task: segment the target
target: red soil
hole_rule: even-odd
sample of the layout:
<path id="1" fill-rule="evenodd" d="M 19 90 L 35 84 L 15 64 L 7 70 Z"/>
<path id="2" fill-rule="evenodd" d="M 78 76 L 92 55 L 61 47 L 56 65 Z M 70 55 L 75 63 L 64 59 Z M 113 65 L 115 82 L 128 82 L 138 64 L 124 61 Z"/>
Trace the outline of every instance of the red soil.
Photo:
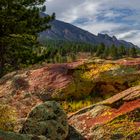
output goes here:
<path id="1" fill-rule="evenodd" d="M 140 65 L 140 58 L 136 58 L 133 60 L 120 60 L 119 59 L 118 64 L 129 66 L 131 66 Z"/>

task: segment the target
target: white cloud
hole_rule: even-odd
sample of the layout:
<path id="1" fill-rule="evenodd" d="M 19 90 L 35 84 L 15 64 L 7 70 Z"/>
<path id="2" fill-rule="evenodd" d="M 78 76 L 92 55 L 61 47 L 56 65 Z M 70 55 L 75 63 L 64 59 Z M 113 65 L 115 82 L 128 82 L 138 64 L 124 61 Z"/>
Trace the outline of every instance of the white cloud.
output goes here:
<path id="1" fill-rule="evenodd" d="M 121 25 L 122 24 L 117 24 L 110 22 L 105 23 L 107 22 L 90 22 L 85 25 L 77 25 L 77 26 L 82 28 L 97 35 L 99 33 L 106 31 L 111 35 L 113 35 L 112 32 L 112 30 L 117 30 Z"/>
<path id="2" fill-rule="evenodd" d="M 140 30 L 132 30 L 118 34 L 117 35 L 118 38 L 124 40 L 131 42 L 135 42 L 133 43 L 138 44 L 140 43 Z"/>
<path id="3" fill-rule="evenodd" d="M 118 38 L 125 39 L 131 39 L 131 37 L 136 36 L 138 33 L 139 35 L 139 30 L 133 30 L 131 31 L 122 33 L 118 35 Z"/>
<path id="4" fill-rule="evenodd" d="M 48 0 L 46 1 L 47 9 L 48 13 L 50 14 L 53 12 L 57 13 L 56 14 L 56 18 L 63 21 L 71 23 L 79 27 L 89 31 L 95 34 L 99 33 L 100 32 L 106 32 L 111 35 L 115 35 L 120 38 L 123 39 L 130 41 L 130 40 L 135 44 L 140 45 L 140 42 L 138 38 L 140 37 L 140 32 L 139 34 L 140 28 L 140 0 Z M 77 23 L 75 22 L 79 20 L 77 19 L 83 19 L 81 18 L 85 19 L 86 17 L 87 21 L 83 23 Z"/>

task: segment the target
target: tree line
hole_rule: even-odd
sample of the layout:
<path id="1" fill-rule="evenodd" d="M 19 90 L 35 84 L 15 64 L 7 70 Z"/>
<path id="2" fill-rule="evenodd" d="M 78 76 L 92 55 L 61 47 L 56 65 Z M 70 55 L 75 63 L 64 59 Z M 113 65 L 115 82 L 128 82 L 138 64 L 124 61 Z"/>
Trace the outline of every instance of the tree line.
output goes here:
<path id="1" fill-rule="evenodd" d="M 80 52 L 87 53 L 85 52 L 90 53 L 91 56 L 98 57 L 106 59 L 119 59 L 125 57 L 137 57 L 139 53 L 139 49 L 138 49 L 134 47 L 126 47 L 122 45 L 123 46 L 117 46 L 113 45 L 109 47 L 102 43 L 98 45 L 91 44 L 89 43 L 79 42 L 75 42 L 60 40 L 47 40 L 45 45 L 44 46 L 44 50 L 43 50 L 41 55 L 39 56 L 37 61 L 45 61 L 52 63 L 61 63 L 65 62 L 74 61 L 77 59 L 77 54 Z"/>

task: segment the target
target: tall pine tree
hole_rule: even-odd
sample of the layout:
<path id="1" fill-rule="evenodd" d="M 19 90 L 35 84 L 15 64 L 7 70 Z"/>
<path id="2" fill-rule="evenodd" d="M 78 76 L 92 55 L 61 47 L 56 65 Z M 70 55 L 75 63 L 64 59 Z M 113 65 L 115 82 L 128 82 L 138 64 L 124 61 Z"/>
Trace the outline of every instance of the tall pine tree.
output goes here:
<path id="1" fill-rule="evenodd" d="M 44 4 L 45 0 L 0 0 L 0 76 L 4 75 L 4 71 L 9 64 L 12 68 L 17 66 L 19 61 L 23 61 L 21 56 L 23 55 L 22 53 L 23 51 L 25 56 L 26 54 L 26 50 L 28 53 L 28 49 L 33 46 L 37 43 L 37 34 L 42 31 L 47 29 L 50 28 L 49 22 L 54 19 L 54 14 L 50 15 L 52 16 L 42 17 L 40 16 L 40 12 L 45 10 L 45 8 Z M 24 57 L 25 61 L 29 57 Z"/>

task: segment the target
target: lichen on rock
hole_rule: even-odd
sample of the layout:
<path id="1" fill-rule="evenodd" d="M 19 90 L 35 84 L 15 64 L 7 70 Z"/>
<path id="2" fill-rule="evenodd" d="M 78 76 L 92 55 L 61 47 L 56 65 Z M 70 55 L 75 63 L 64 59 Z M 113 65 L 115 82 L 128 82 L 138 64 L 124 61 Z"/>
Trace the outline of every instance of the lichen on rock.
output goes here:
<path id="1" fill-rule="evenodd" d="M 23 126 L 23 127 L 20 131 L 20 133 L 25 134 L 40 135 L 42 135 L 49 139 L 54 140 L 65 140 L 68 134 L 68 128 L 67 117 L 63 110 L 62 110 L 57 102 L 53 101 L 49 101 L 39 105 L 32 110 L 29 114 L 26 121 Z"/>

